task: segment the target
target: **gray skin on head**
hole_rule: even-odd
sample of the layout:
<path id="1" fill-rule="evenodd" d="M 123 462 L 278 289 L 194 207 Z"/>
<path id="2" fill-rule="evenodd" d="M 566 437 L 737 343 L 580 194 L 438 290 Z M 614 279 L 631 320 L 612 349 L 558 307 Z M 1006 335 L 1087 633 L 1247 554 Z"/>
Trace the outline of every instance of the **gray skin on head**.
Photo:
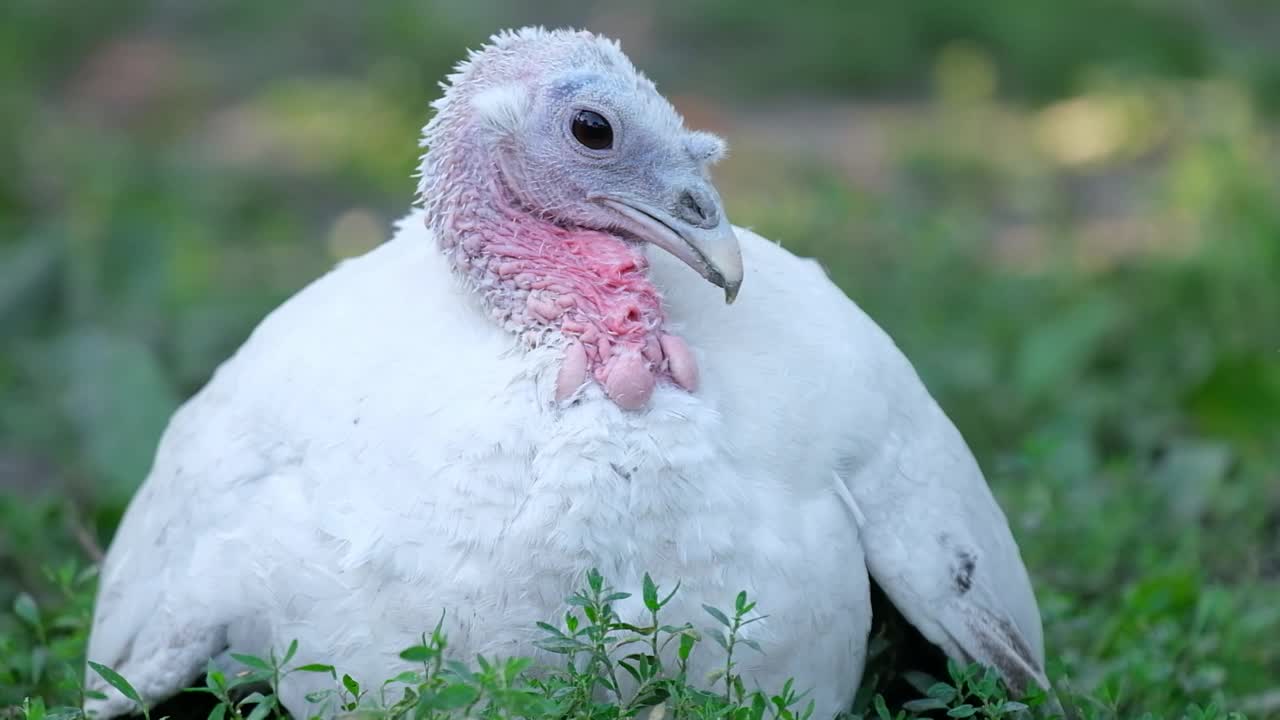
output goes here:
<path id="1" fill-rule="evenodd" d="M 712 133 L 685 130 L 681 117 L 648 79 L 638 72 L 615 43 L 584 32 L 527 29 L 495 36 L 492 43 L 459 68 L 438 107 L 439 113 L 424 134 L 428 142 L 449 123 L 454 104 L 461 100 L 481 120 L 475 129 L 487 137 L 472 139 L 471 148 L 490 155 L 506 188 L 528 212 L 562 225 L 603 230 L 654 244 L 681 259 L 709 280 L 725 289 L 727 301 L 732 301 L 743 278 L 738 243 L 709 175 L 709 167 L 724 154 L 724 143 Z M 609 123 L 614 138 L 611 147 L 596 150 L 583 145 L 572 133 L 573 118 L 582 110 L 597 113 Z M 424 158 L 424 187 L 434 170 L 430 153 Z M 433 195 L 425 186 L 423 195 L 429 202 Z"/>

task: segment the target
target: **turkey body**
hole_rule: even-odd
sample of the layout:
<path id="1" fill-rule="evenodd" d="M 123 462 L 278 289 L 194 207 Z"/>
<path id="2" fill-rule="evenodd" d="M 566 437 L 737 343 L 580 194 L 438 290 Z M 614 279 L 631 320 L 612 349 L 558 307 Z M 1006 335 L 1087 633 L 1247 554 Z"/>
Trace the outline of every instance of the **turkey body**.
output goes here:
<path id="1" fill-rule="evenodd" d="M 742 230 L 752 290 L 731 310 L 704 297 L 717 292 L 680 265 L 655 257 L 654 280 L 665 292 L 668 314 L 698 356 L 704 380 L 696 396 L 669 384 L 658 388 L 646 413 L 622 411 L 591 385 L 567 408 L 552 402 L 555 348 L 524 351 L 513 336 L 488 322 L 451 273 L 417 213 L 404 220 L 392 242 L 344 264 L 276 310 L 173 420 L 163 438 L 153 470 L 131 505 L 105 563 L 89 658 L 115 666 L 153 699 L 173 693 L 223 650 L 262 655 L 298 640 L 301 660 L 329 662 L 366 683 L 378 683 L 404 669 L 398 655 L 440 619 L 456 656 L 537 654 L 535 621 L 554 621 L 589 568 L 599 568 L 617 587 L 637 590 L 644 572 L 666 587 L 682 583 L 665 621 L 707 626 L 703 603 L 726 608 L 746 589 L 769 617 L 746 631 L 764 652 L 740 658 L 744 676 L 771 689 L 790 676 L 812 691 L 821 717 L 847 707 L 861 673 L 870 619 L 868 581 L 857 525 L 836 484 L 857 470 L 857 451 L 878 445 L 892 421 L 893 388 L 879 381 L 902 363 L 891 343 L 828 281 L 819 267 Z M 305 694 L 328 685 L 327 676 L 288 677 L 281 698 L 294 713 L 306 710 Z M 694 653 L 695 678 L 724 663 L 719 649 L 707 642 Z M 623 618 L 640 623 L 647 617 L 637 597 L 619 606 Z"/>
<path id="2" fill-rule="evenodd" d="M 1015 691 L 1047 685 L 1039 612 L 1010 528 L 966 445 L 892 341 L 811 262 L 730 223 L 709 172 L 725 144 L 711 133 L 693 131 L 612 41 L 587 32 L 525 28 L 496 34 L 448 74 L 424 132 L 417 198 L 422 204 L 381 248 L 344 263 L 275 310 L 172 420 L 104 562 L 87 658 L 118 670 L 150 704 L 174 695 L 213 662 L 299 645 L 297 661 L 330 663 L 371 688 L 409 668 L 398 656 L 440 622 L 456 657 L 528 655 L 544 660 L 535 623 L 561 618 L 565 599 L 594 567 L 621 589 L 637 590 L 645 573 L 679 593 L 661 617 L 668 624 L 711 625 L 703 605 L 727 608 L 745 590 L 768 616 L 744 631 L 759 651 L 734 656 L 747 684 L 777 691 L 788 677 L 808 692 L 820 720 L 847 709 L 863 672 L 871 611 L 870 578 L 922 636 L 956 660 L 993 666 Z M 279 698 L 295 716 L 333 715 L 335 708 L 308 708 L 308 695 L 332 682 L 326 675 L 296 673 L 283 679 Z M 132 703 L 89 672 L 87 709 L 105 720 L 134 710 Z M 690 659 L 694 683 L 725 661 L 715 644 L 703 643 Z M 639 597 L 616 604 L 624 621 L 647 622 Z"/>

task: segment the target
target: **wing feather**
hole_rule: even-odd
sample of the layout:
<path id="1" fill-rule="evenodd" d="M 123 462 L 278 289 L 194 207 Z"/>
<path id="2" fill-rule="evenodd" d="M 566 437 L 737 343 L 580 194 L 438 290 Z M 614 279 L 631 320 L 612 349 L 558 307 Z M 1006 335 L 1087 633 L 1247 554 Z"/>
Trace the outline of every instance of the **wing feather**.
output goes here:
<path id="1" fill-rule="evenodd" d="M 883 442 L 870 460 L 848 460 L 842 476 L 855 505 L 869 572 L 908 621 L 955 660 L 981 663 L 997 669 L 1010 687 L 1019 693 L 1035 685 L 1050 688 L 1045 674 L 1042 626 L 1031 584 L 1007 520 L 990 491 L 977 464 L 960 435 L 908 367 L 891 374 L 911 380 L 888 384 L 889 409 Z"/>
<path id="2" fill-rule="evenodd" d="M 162 439 L 153 470 L 129 506 L 103 565 L 87 659 L 112 668 L 130 681 L 148 703 L 158 702 L 176 693 L 200 673 L 209 657 L 223 650 L 234 594 L 212 591 L 237 569 L 235 561 L 208 562 L 211 527 L 226 525 L 232 512 L 222 500 L 218 479 L 235 477 L 234 471 L 223 475 L 209 472 L 221 456 L 203 445 L 223 436 L 218 432 L 208 395 L 197 395 L 175 416 Z M 86 672 L 86 688 L 103 693 L 104 698 L 86 700 L 86 708 L 101 718 L 109 718 L 134 712 L 134 705 L 90 670 Z"/>
<path id="3" fill-rule="evenodd" d="M 352 435 L 344 420 L 370 386 L 358 380 L 375 376 L 385 347 L 403 347 L 413 340 L 394 337 L 398 328 L 414 326 L 431 338 L 430 322 L 448 319 L 444 314 L 423 316 L 419 308 L 439 305 L 429 293 L 452 293 L 452 285 L 422 280 L 446 271 L 418 212 L 399 223 L 396 240 L 358 259 L 344 263 L 273 311 L 205 386 L 174 415 L 159 444 L 153 468 L 131 502 L 104 559 L 87 657 L 121 672 L 148 701 L 160 701 L 182 688 L 228 645 L 228 635 L 246 634 L 270 587 L 296 588 L 290 583 L 264 579 L 297 565 L 296 559 L 320 546 L 309 497 L 302 489 L 341 472 L 309 477 L 308 456 L 324 451 L 312 439 Z M 85 703 L 102 720 L 134 711 L 131 703 L 88 670 L 87 687 L 105 693 L 107 698 Z M 436 374 L 420 362 L 432 354 L 419 351 L 415 368 L 427 379 Z"/>

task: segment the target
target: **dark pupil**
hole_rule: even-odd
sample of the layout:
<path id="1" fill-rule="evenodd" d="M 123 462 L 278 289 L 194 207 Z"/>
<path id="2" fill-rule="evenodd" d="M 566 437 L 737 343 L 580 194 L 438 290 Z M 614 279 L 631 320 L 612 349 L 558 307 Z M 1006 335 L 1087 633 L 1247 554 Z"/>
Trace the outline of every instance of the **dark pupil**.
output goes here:
<path id="1" fill-rule="evenodd" d="M 612 130 L 607 120 L 599 114 L 588 110 L 582 110 L 577 112 L 573 119 L 572 130 L 574 137 L 583 145 L 591 149 L 602 150 L 611 147 L 613 138 Z"/>

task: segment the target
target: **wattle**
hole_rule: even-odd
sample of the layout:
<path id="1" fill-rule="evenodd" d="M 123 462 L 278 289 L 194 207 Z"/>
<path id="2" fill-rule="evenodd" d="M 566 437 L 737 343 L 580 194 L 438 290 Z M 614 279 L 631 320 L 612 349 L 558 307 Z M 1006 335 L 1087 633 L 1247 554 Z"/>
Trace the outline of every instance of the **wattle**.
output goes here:
<path id="1" fill-rule="evenodd" d="M 536 343 L 563 340 L 566 353 L 556 381 L 556 400 L 565 401 L 590 380 L 599 384 L 610 399 L 625 410 L 645 409 L 659 381 L 668 380 L 687 390 L 696 391 L 698 376 L 696 362 L 684 341 L 666 331 L 661 295 L 648 277 L 648 263 L 640 247 L 603 232 L 561 227 L 513 212 L 496 223 L 470 225 L 461 241 L 452 245 L 465 255 L 458 268 L 476 280 L 496 318 L 510 329 Z"/>

